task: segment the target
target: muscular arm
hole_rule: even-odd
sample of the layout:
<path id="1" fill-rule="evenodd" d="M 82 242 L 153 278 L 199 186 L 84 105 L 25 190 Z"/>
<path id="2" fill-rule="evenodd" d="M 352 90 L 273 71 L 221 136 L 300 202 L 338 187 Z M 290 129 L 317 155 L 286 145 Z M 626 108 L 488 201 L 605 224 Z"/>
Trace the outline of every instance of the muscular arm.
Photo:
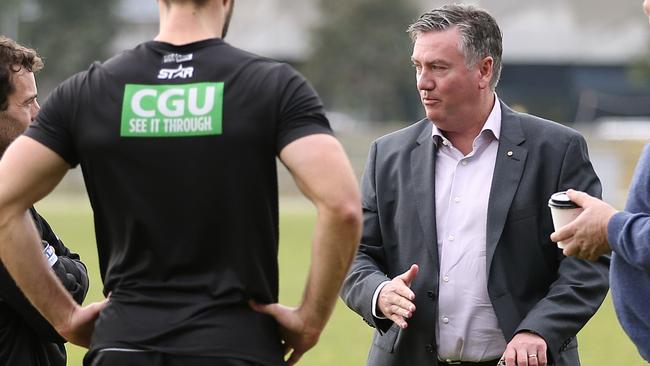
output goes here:
<path id="1" fill-rule="evenodd" d="M 342 282 L 357 248 L 361 229 L 361 214 L 360 201 L 356 179 L 341 146 L 333 137 L 326 135 L 313 135 L 301 139 L 287 146 L 280 155 L 301 190 L 314 204 L 317 210 L 317 219 L 313 240 L 309 278 L 304 291 L 302 306 L 324 326 L 332 311 Z"/>
<path id="2" fill-rule="evenodd" d="M 358 245 L 361 227 L 361 209 L 356 179 L 343 149 L 336 139 L 331 136 L 323 134 L 315 134 L 300 138 L 284 147 L 280 153 L 280 158 L 291 173 L 296 183 L 306 197 L 311 200 L 317 210 L 317 219 L 313 238 L 310 270 L 300 306 L 296 309 L 289 309 L 276 304 L 255 308 L 275 316 L 283 328 L 285 340 L 294 351 L 289 361 L 290 365 L 298 361 L 301 355 L 315 344 L 334 308 L 338 292 Z"/>
<path id="3" fill-rule="evenodd" d="M 76 344 L 88 345 L 89 334 L 79 335 L 84 332 L 82 323 L 91 315 L 82 311 L 49 267 L 42 253 L 41 241 L 28 210 L 32 204 L 42 198 L 56 186 L 68 169 L 67 163 L 52 151 L 29 137 L 18 138 L 8 149 L 0 162 L 0 228 L 0 258 L 9 272 L 25 295 L 39 312 L 45 317 L 64 338 Z M 98 311 L 98 307 L 92 306 L 91 311 Z"/>

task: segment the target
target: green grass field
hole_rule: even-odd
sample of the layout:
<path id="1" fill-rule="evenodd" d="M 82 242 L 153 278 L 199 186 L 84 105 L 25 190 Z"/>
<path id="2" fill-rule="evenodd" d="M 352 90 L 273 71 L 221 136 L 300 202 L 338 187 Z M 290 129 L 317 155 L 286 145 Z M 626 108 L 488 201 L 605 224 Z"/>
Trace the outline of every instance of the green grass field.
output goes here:
<path id="1" fill-rule="evenodd" d="M 52 226 L 59 237 L 74 251 L 79 253 L 88 267 L 91 278 L 91 286 L 86 302 L 92 302 L 103 298 L 99 276 L 91 212 L 85 197 L 56 194 L 37 204 L 37 208 Z M 315 216 L 314 211 L 301 202 L 284 201 L 281 205 L 280 286 L 280 301 L 288 305 L 296 305 L 300 298 L 310 258 L 310 238 Z M 364 364 L 370 341 L 372 330 L 355 314 L 339 301 L 334 314 L 319 343 L 314 349 L 304 356 L 300 364 L 317 366 L 334 365 L 354 366 Z M 580 352 L 583 366 L 599 366 L 603 365 L 632 366 L 647 365 L 638 355 L 634 346 L 625 335 L 615 317 L 609 297 L 596 315 L 579 334 Z M 68 345 L 68 364 L 72 366 L 81 365 L 85 350 L 75 346 Z"/>

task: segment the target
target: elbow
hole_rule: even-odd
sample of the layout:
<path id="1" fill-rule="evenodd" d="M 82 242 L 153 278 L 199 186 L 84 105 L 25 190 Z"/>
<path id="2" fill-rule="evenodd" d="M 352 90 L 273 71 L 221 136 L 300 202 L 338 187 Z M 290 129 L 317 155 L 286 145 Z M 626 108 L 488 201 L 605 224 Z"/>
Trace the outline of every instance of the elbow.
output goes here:
<path id="1" fill-rule="evenodd" d="M 0 203 L 0 232 L 3 232 L 7 230 L 11 223 L 15 218 L 16 216 L 16 212 L 12 211 L 13 210 L 8 209 L 6 205 L 1 205 Z"/>
<path id="2" fill-rule="evenodd" d="M 5 199 L 4 195 L 0 192 L 0 231 L 4 231 L 8 227 L 16 220 L 21 218 L 25 214 L 29 207 L 24 207 L 18 204 L 14 201 L 9 201 Z"/>
<path id="3" fill-rule="evenodd" d="M 331 203 L 327 208 L 328 216 L 340 227 L 345 229 L 345 231 L 349 233 L 349 235 L 354 237 L 355 244 L 358 245 L 361 233 L 362 223 L 362 210 L 360 200 L 357 196 L 337 202 Z"/>
<path id="4" fill-rule="evenodd" d="M 360 200 L 356 199 L 350 201 L 343 204 L 337 208 L 337 216 L 345 223 L 360 233 L 362 225 L 362 210 Z"/>

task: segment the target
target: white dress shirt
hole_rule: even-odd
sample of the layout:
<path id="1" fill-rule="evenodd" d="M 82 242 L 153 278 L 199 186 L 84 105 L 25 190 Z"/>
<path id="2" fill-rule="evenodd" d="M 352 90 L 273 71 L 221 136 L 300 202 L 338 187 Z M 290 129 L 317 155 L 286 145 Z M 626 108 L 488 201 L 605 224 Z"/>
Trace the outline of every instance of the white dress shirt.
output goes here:
<path id="1" fill-rule="evenodd" d="M 487 215 L 489 198 L 496 159 L 501 125 L 501 109 L 497 97 L 482 130 L 473 142 L 473 150 L 465 156 L 449 142 L 434 125 L 433 136 L 437 143 L 435 174 L 435 188 L 437 240 L 440 266 L 438 313 L 436 339 L 438 356 L 441 360 L 464 361 L 486 361 L 500 358 L 506 348 L 506 342 L 499 325 L 487 291 L 486 248 Z"/>
<path id="2" fill-rule="evenodd" d="M 473 142 L 473 150 L 465 157 L 434 125 L 432 137 L 437 144 L 435 174 L 436 222 L 440 268 L 439 289 L 439 314 L 436 330 L 437 351 L 439 359 L 446 361 L 464 361 L 473 362 L 493 360 L 502 356 L 506 346 L 506 341 L 499 325 L 487 291 L 486 252 L 487 209 L 498 146 L 501 124 L 501 109 L 497 96 L 495 102 L 482 130 Z M 377 312 L 376 306 L 379 293 L 388 281 L 381 284 L 375 291 L 372 301 L 372 314 L 380 319 L 385 317 Z"/>

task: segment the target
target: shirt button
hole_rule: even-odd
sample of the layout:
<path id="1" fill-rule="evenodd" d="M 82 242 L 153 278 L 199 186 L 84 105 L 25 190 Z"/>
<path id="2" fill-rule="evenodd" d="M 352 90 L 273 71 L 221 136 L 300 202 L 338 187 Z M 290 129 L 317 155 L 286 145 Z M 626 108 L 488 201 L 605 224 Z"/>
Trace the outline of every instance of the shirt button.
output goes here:
<path id="1" fill-rule="evenodd" d="M 454 198 L 454 202 L 458 203 L 459 202 L 461 201 L 461 198 L 457 196 L 457 197 Z"/>
<path id="2" fill-rule="evenodd" d="M 454 241 L 455 239 L 456 238 L 452 235 L 449 235 L 448 238 L 449 241 Z"/>
<path id="3" fill-rule="evenodd" d="M 444 276 L 443 279 L 444 282 L 449 282 L 449 277 L 448 276 Z"/>
<path id="4" fill-rule="evenodd" d="M 463 160 L 462 162 L 461 160 L 461 164 L 464 166 L 466 166 L 468 164 L 467 161 Z"/>
<path id="5" fill-rule="evenodd" d="M 449 319 L 446 317 L 442 317 L 442 322 L 446 324 L 449 323 Z"/>

